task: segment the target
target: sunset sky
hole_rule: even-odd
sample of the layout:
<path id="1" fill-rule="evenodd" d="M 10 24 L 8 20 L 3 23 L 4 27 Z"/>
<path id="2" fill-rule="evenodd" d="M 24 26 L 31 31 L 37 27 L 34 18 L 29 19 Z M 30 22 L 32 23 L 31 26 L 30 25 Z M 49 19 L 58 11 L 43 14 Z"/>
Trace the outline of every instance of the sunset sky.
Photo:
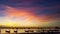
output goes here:
<path id="1" fill-rule="evenodd" d="M 0 25 L 9 26 L 23 27 L 40 27 L 53 26 L 60 26 L 60 0 L 0 0 Z"/>

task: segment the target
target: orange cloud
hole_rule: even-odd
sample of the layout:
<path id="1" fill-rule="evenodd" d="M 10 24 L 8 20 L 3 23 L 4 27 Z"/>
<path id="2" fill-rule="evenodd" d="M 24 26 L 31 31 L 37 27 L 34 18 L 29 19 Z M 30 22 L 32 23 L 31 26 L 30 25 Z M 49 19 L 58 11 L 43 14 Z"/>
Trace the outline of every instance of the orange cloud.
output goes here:
<path id="1" fill-rule="evenodd" d="M 39 16 L 37 16 L 31 12 L 28 12 L 31 10 L 26 10 L 22 9 L 20 10 L 15 8 L 9 7 L 7 7 L 6 12 L 7 10 L 6 15 L 7 16 L 13 18 L 11 17 L 15 17 L 18 18 L 23 17 L 27 20 L 31 21 L 31 20 L 35 19 L 37 21 L 41 22 L 45 22 L 52 21 L 51 17 L 53 16 L 48 16 L 43 14 Z"/>

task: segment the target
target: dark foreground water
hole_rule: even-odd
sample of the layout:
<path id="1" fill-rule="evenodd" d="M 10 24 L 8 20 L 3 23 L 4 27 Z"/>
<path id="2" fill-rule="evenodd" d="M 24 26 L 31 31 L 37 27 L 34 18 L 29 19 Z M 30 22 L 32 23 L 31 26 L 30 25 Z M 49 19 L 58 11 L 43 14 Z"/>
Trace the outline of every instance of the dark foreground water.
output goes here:
<path id="1" fill-rule="evenodd" d="M 43 32 L 41 33 L 0 33 L 1 34 L 60 34 L 60 32 L 49 32 L 45 33 Z"/>

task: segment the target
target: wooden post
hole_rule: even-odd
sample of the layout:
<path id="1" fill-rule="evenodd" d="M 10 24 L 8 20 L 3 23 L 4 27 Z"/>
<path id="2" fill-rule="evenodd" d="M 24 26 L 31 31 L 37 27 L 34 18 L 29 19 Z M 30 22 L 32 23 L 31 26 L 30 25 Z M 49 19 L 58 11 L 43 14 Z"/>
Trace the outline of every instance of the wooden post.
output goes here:
<path id="1" fill-rule="evenodd" d="M 1 34 L 1 28 L 0 30 L 0 34 Z"/>
<path id="2" fill-rule="evenodd" d="M 10 34 L 10 30 L 9 28 L 6 32 L 9 34 Z"/>
<path id="3" fill-rule="evenodd" d="M 16 30 L 14 32 L 17 34 L 18 30 L 16 27 Z"/>

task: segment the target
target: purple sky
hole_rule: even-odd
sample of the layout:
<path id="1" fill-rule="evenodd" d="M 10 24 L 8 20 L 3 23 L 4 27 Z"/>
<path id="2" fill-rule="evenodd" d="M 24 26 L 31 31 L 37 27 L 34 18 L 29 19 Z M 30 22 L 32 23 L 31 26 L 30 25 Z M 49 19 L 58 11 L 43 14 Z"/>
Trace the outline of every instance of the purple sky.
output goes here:
<path id="1" fill-rule="evenodd" d="M 4 19 L 5 19 L 4 17 L 9 13 L 12 12 L 11 14 L 14 15 L 14 14 L 18 15 L 19 12 L 25 12 L 25 11 L 29 13 L 29 12 L 32 13 L 34 15 L 34 17 L 36 17 L 39 18 L 40 20 L 43 20 L 44 22 L 51 22 L 52 25 L 56 25 L 56 26 L 59 26 L 60 25 L 60 0 L 0 0 L 0 24 L 1 22 L 4 22 Z M 11 11 L 11 10 L 13 10 Z M 14 12 L 14 11 L 16 11 Z M 12 12 L 13 11 L 13 12 Z M 16 12 L 16 13 L 15 12 Z M 13 13 L 13 14 L 12 13 Z M 4 19 L 3 19 L 4 18 Z M 41 19 L 42 18 L 42 19 Z"/>

